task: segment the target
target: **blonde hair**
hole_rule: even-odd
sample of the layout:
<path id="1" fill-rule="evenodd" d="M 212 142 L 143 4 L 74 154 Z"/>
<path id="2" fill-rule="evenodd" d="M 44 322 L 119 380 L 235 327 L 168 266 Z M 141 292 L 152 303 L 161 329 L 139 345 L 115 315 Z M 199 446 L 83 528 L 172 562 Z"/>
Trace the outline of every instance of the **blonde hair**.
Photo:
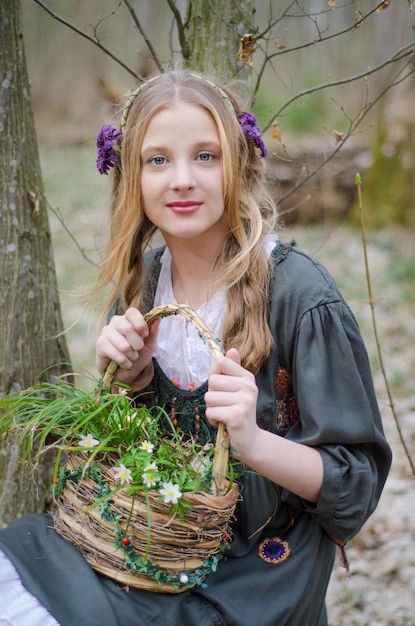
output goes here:
<path id="1" fill-rule="evenodd" d="M 236 100 L 229 91 L 201 77 L 185 71 L 171 71 L 151 80 L 128 101 L 128 115 L 125 122 L 119 160 L 114 169 L 111 206 L 111 231 L 105 259 L 94 291 L 98 292 L 113 282 L 113 288 L 108 308 L 112 306 L 117 297 L 122 293 L 125 305 L 139 307 L 143 297 L 144 277 L 144 251 L 149 245 L 156 228 L 147 217 L 142 207 L 140 191 L 140 155 L 143 138 L 150 120 L 157 111 L 176 102 L 184 102 L 204 107 L 213 117 L 217 125 L 221 144 L 225 189 L 224 205 L 229 224 L 229 232 L 224 245 L 214 263 L 213 272 L 220 266 L 220 286 L 226 290 L 227 304 L 222 337 L 225 349 L 236 347 L 240 353 L 243 366 L 256 373 L 269 354 L 273 341 L 267 321 L 267 304 L 269 280 L 269 266 L 264 247 L 264 237 L 276 228 L 276 208 L 264 185 L 263 164 L 257 154 L 253 142 L 242 133 L 238 120 L 241 111 Z"/>

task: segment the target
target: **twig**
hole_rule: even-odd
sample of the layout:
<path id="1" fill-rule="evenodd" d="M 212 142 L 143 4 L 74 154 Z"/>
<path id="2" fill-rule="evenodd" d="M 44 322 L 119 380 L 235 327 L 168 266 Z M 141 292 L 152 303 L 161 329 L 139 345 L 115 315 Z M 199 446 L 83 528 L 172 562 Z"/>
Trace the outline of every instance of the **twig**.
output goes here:
<path id="1" fill-rule="evenodd" d="M 367 114 L 388 91 L 408 78 L 415 70 L 411 68 L 405 75 L 401 76 L 399 75 L 403 72 L 403 68 L 401 68 L 394 79 L 380 92 L 374 100 L 366 104 L 356 117 L 352 120 L 350 122 L 349 128 L 342 139 L 331 153 L 321 162 L 319 166 L 312 171 L 303 179 L 285 194 L 279 198 L 279 202 L 281 203 L 289 197 L 324 168 L 327 163 L 337 154 L 359 125 Z M 280 214 L 284 215 L 291 212 L 289 209 Z"/>
<path id="2" fill-rule="evenodd" d="M 358 74 L 344 78 L 314 86 L 299 92 L 286 102 L 276 111 L 263 129 L 263 133 L 270 127 L 272 123 L 282 112 L 285 109 L 295 101 L 307 95 L 309 95 L 321 90 L 336 86 L 345 84 L 359 80 L 377 72 L 381 69 L 392 63 L 399 61 L 410 55 L 413 55 L 415 50 L 415 41 L 411 41 L 410 43 L 404 46 L 397 51 L 390 57 L 376 66 Z"/>
<path id="3" fill-rule="evenodd" d="M 384 381 L 388 397 L 389 403 L 402 446 L 404 450 L 410 466 L 412 473 L 415 479 L 415 467 L 408 448 L 405 441 L 399 421 L 387 375 L 384 364 L 381 346 L 378 333 L 375 311 L 375 304 L 373 296 L 367 250 L 367 245 L 361 187 L 361 177 L 358 172 L 356 175 L 356 182 L 360 215 L 360 219 L 366 278 L 367 282 L 367 287 L 371 312 L 372 324 L 380 367 Z"/>
<path id="4" fill-rule="evenodd" d="M 190 51 L 190 47 L 185 35 L 185 31 L 183 23 L 180 12 L 177 8 L 175 4 L 172 0 L 167 0 L 167 3 L 173 13 L 174 17 L 176 21 L 179 40 L 182 54 L 184 59 L 189 59 Z"/>
<path id="5" fill-rule="evenodd" d="M 266 33 L 272 29 L 280 21 L 284 18 L 307 17 L 314 23 L 320 36 L 304 44 L 302 44 L 289 48 L 283 48 L 265 58 L 261 68 L 258 73 L 256 85 L 254 89 L 254 96 L 255 96 L 260 86 L 261 80 L 268 63 L 271 62 L 274 57 L 305 49 L 341 36 L 353 31 L 356 27 L 355 23 L 345 28 L 330 35 L 323 37 L 317 26 L 316 20 L 312 19 L 312 14 L 307 14 L 301 6 L 299 7 L 301 15 L 290 15 L 287 10 L 294 4 L 298 4 L 298 2 L 293 2 L 285 11 L 282 15 L 273 22 L 271 22 L 265 30 L 260 33 L 259 38 L 264 38 Z M 365 15 L 364 15 L 359 23 L 360 25 L 372 15 L 376 13 L 382 2 L 373 8 Z"/>
<path id="6" fill-rule="evenodd" d="M 163 67 L 151 42 L 148 38 L 139 20 L 135 10 L 130 4 L 129 0 L 123 0 L 129 11 L 136 26 L 143 38 L 147 46 L 149 51 L 152 58 L 156 64 L 159 71 L 161 72 L 163 71 Z"/>
<path id="7" fill-rule="evenodd" d="M 275 7 L 270 6 L 271 15 L 267 27 L 260 33 L 260 37 L 265 38 L 265 35 L 269 32 L 278 24 L 284 19 L 288 17 L 296 17 L 296 14 L 292 15 L 289 13 L 294 6 L 298 6 L 298 0 L 293 0 L 288 6 L 284 8 L 282 12 L 275 20 L 272 16 L 272 9 Z M 300 13 L 304 12 L 300 6 Z M 280 6 L 275 8 L 281 8 Z"/>
<path id="8" fill-rule="evenodd" d="M 101 42 L 95 35 L 95 37 L 88 33 L 78 28 L 76 25 L 60 16 L 51 9 L 41 0 L 33 0 L 40 6 L 52 17 L 94 44 L 130 74 L 140 81 L 144 80 L 141 76 L 114 54 L 105 46 Z"/>
<path id="9" fill-rule="evenodd" d="M 53 208 L 47 199 L 46 201 L 47 207 L 57 218 L 60 223 L 68 235 L 72 240 L 85 260 L 94 267 L 98 267 L 98 264 L 94 262 L 91 258 L 88 257 L 85 251 L 81 246 L 69 228 L 66 224 L 58 208 Z"/>

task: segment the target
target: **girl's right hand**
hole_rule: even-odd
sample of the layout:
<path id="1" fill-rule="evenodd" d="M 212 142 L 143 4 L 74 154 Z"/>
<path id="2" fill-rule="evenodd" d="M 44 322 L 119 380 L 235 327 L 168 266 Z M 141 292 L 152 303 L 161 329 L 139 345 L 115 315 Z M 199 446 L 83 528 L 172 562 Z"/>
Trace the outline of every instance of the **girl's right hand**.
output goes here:
<path id="1" fill-rule="evenodd" d="M 157 333 L 160 320 L 157 320 L 149 327 L 141 313 L 135 308 L 128 308 L 124 315 L 114 315 L 108 325 L 104 326 L 99 337 L 96 342 L 96 365 L 99 372 L 104 372 L 110 361 L 115 361 L 120 367 L 114 380 L 130 385 L 136 380 L 151 360 L 157 344 Z"/>

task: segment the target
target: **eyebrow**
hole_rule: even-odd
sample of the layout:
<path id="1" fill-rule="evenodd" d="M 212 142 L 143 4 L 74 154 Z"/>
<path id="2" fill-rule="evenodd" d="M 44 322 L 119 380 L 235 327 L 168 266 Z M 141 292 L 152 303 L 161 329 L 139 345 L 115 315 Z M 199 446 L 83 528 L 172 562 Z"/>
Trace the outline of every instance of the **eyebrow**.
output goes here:
<path id="1" fill-rule="evenodd" d="M 196 152 L 203 149 L 207 149 L 219 151 L 221 150 L 221 146 L 219 142 L 205 141 L 199 141 L 192 147 Z M 154 146 L 150 145 L 148 146 L 142 147 L 141 152 L 143 154 L 149 153 L 156 154 L 159 152 L 163 152 L 166 150 L 166 146 L 160 145 L 161 146 L 154 145 Z"/>

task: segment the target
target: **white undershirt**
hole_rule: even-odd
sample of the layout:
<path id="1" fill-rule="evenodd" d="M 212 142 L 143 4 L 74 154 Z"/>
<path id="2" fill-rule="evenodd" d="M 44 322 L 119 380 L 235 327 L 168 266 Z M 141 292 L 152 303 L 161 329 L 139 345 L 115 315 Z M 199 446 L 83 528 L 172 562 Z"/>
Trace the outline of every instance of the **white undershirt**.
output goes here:
<path id="1" fill-rule="evenodd" d="M 167 376 L 182 388 L 187 389 L 199 386 L 207 379 L 208 372 L 212 359 L 210 351 L 192 322 L 180 315 L 173 315 L 163 319 L 160 325 L 158 336 L 157 348 L 154 355 L 161 368 Z M 197 314 L 209 327 L 218 339 L 222 339 L 222 328 L 226 307 L 226 295 L 224 291 L 218 291 L 197 310 Z M 169 249 L 166 248 L 161 258 L 161 269 L 155 296 L 154 305 L 158 306 L 168 304 L 186 304 L 177 302 L 173 292 L 171 271 L 172 259 Z M 265 238 L 265 248 L 268 257 L 271 253 L 277 239 L 277 235 L 270 235 Z"/>

